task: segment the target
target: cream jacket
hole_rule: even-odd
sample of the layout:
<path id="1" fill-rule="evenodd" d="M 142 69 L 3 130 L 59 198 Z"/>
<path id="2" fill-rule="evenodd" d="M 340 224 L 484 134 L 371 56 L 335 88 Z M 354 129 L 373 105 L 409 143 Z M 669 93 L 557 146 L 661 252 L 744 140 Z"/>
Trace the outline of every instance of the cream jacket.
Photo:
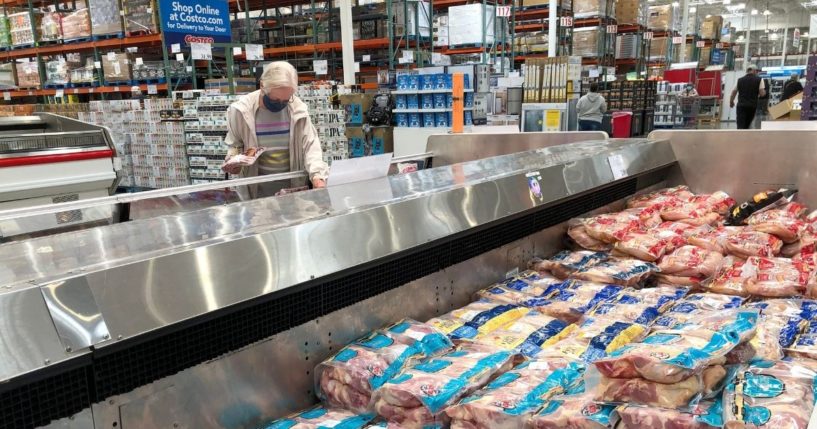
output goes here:
<path id="1" fill-rule="evenodd" d="M 290 171 L 305 170 L 311 179 L 326 179 L 329 171 L 328 165 L 323 161 L 322 151 L 317 133 L 308 114 L 307 107 L 296 95 L 288 105 L 291 124 L 289 138 L 290 160 Z M 229 146 L 228 158 L 239 153 L 244 149 L 257 147 L 258 143 L 255 131 L 255 116 L 260 104 L 261 91 L 259 90 L 240 97 L 229 107 L 227 115 L 227 124 L 228 132 L 224 142 Z M 250 177 L 258 175 L 258 167 L 254 166 L 242 168 L 241 177 Z"/>

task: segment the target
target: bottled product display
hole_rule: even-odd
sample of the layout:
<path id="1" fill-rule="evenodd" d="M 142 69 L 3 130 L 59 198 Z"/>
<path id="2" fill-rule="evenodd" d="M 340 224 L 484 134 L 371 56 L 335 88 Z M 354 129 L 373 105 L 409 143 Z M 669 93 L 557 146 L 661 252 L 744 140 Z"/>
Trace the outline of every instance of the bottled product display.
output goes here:
<path id="1" fill-rule="evenodd" d="M 408 319 L 364 336 L 317 366 L 315 373 L 316 392 L 325 404 L 262 427 L 290 427 L 297 423 L 324 425 L 339 421 L 348 422 L 344 427 L 459 428 L 633 428 L 676 427 L 700 429 L 734 427 L 806 429 L 814 406 L 813 387 L 817 381 L 813 326 L 817 326 L 817 301 L 801 297 L 814 295 L 817 269 L 813 237 L 817 223 L 801 204 L 789 201 L 750 215 L 738 226 L 722 226 L 727 213 L 739 206 L 726 193 L 695 194 L 683 186 L 634 197 L 623 211 L 571 220 L 568 236 L 574 249 L 530 261 L 529 270 L 477 292 L 473 303 L 422 323 Z M 784 240 L 789 243 L 806 242 L 791 258 L 776 256 Z"/>

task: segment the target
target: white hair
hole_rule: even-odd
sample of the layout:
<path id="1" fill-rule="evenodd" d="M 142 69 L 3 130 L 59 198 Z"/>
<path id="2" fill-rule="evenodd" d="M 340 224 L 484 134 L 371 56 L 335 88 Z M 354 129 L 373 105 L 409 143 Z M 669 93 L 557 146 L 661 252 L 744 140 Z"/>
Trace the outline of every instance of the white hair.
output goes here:
<path id="1" fill-rule="evenodd" d="M 289 63 L 285 61 L 277 61 L 267 64 L 264 68 L 263 74 L 260 79 L 261 86 L 264 88 L 286 88 L 297 89 L 298 83 L 298 77 L 296 69 Z"/>

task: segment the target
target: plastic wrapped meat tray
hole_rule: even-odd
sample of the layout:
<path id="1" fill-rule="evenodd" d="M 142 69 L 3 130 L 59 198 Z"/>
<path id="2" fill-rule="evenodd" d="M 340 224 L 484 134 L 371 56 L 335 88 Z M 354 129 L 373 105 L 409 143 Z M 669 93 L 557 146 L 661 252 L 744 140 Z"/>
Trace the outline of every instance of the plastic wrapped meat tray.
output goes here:
<path id="1" fill-rule="evenodd" d="M 724 248 L 727 253 L 745 259 L 752 256 L 757 256 L 772 257 L 779 254 L 783 244 L 782 240 L 773 235 L 763 232 L 744 229 L 744 230 L 727 236 L 724 241 Z"/>
<path id="2" fill-rule="evenodd" d="M 615 411 L 618 423 L 616 429 L 714 429 L 722 427 L 723 422 L 721 401 L 703 401 L 698 404 L 694 413 L 662 408 L 638 406 L 620 406 Z"/>
<path id="3" fill-rule="evenodd" d="M 562 321 L 535 311 L 531 311 L 521 318 L 502 328 L 487 334 L 478 335 L 474 341 L 478 343 L 500 350 L 514 351 L 528 357 L 534 357 L 544 348 L 559 340 L 563 337 L 562 332 L 568 325 Z"/>
<path id="4" fill-rule="evenodd" d="M 549 296 L 559 291 L 561 287 L 562 281 L 546 273 L 539 273 L 535 271 L 526 271 L 515 277 L 507 279 L 477 293 L 477 300 L 482 299 L 488 299 L 492 301 L 510 304 L 518 304 L 526 300 L 534 297 Z"/>
<path id="5" fill-rule="evenodd" d="M 505 304 L 484 299 L 471 303 L 464 307 L 428 321 L 429 325 L 433 326 L 455 340 L 466 340 L 473 339 L 480 335 L 488 334 L 523 317 L 530 309 L 511 304 Z"/>
<path id="6" fill-rule="evenodd" d="M 577 393 L 556 398 L 546 403 L 542 410 L 532 417 L 529 425 L 534 429 L 610 429 L 615 427 L 615 405 L 599 403 L 592 399 L 592 394 L 583 393 L 583 387 Z"/>
<path id="7" fill-rule="evenodd" d="M 700 318 L 722 310 L 737 308 L 743 303 L 744 298 L 733 296 L 711 293 L 700 293 L 690 295 L 685 298 L 673 306 L 669 311 L 658 318 L 652 326 L 656 329 L 671 329 L 691 323 Z"/>
<path id="8" fill-rule="evenodd" d="M 661 272 L 657 275 L 660 281 L 662 276 L 685 277 L 689 277 L 694 278 L 698 282 L 713 275 L 722 262 L 723 258 L 722 254 L 716 251 L 707 250 L 691 245 L 687 245 L 679 248 L 662 258 L 657 264 Z"/>
<path id="9" fill-rule="evenodd" d="M 632 342 L 639 341 L 645 337 L 650 330 L 646 327 L 639 324 L 620 321 L 604 316 L 586 316 L 580 322 L 570 325 L 561 332 L 561 340 L 542 350 L 538 357 L 565 357 L 586 362 L 591 362 L 606 357 L 610 353 Z"/>
<path id="10" fill-rule="evenodd" d="M 664 254 L 686 244 L 686 239 L 673 230 L 667 229 L 654 229 L 643 231 L 631 231 L 623 235 L 619 241 L 615 243 L 613 250 L 613 256 L 633 257 L 644 261 L 653 262 L 664 256 Z"/>
<path id="11" fill-rule="evenodd" d="M 360 414 L 337 408 L 329 408 L 322 406 L 317 406 L 310 409 L 289 416 L 266 425 L 262 425 L 259 429 L 314 429 L 327 428 L 360 429 L 366 427 L 367 424 L 375 418 L 374 413 L 364 413 Z"/>
<path id="12" fill-rule="evenodd" d="M 624 288 L 622 286 L 573 280 L 569 280 L 563 284 L 565 288 L 549 298 L 539 297 L 523 301 L 522 305 L 571 324 L 601 303 L 615 298 Z"/>
<path id="13" fill-rule="evenodd" d="M 607 259 L 607 254 L 602 252 L 586 251 L 563 251 L 546 260 L 537 260 L 531 261 L 529 268 L 542 272 L 543 271 L 548 272 L 560 279 L 566 279 L 571 273 L 594 265 Z"/>
<path id="14" fill-rule="evenodd" d="M 511 369 L 513 353 L 501 352 L 491 353 L 472 350 L 465 346 L 457 350 L 437 358 L 429 359 L 408 368 L 377 390 L 373 398 L 375 411 L 390 422 L 406 429 L 421 428 L 436 424 L 446 424 L 448 419 L 444 412 L 447 407 L 484 386 L 494 378 Z"/>
<path id="15" fill-rule="evenodd" d="M 513 429 L 525 427 L 528 420 L 547 400 L 566 391 L 575 384 L 581 382 L 584 366 L 568 359 L 552 358 L 527 362 L 518 366 L 511 371 L 501 375 L 485 387 L 472 395 L 461 400 L 458 404 L 448 408 L 445 413 L 451 418 L 451 428 L 488 429 Z"/>
<path id="16" fill-rule="evenodd" d="M 445 352 L 451 348 L 451 343 L 445 336 L 428 325 L 409 320 L 405 320 L 383 330 L 377 331 L 347 346 L 331 358 L 318 365 L 315 370 L 316 390 L 318 397 L 333 406 L 363 412 L 370 410 L 372 392 L 401 371 L 406 366 L 417 360 Z"/>
<path id="17" fill-rule="evenodd" d="M 572 276 L 572 278 L 594 282 L 613 284 L 632 287 L 638 285 L 649 278 L 652 274 L 658 271 L 658 267 L 654 264 L 632 259 L 624 259 L 614 258 L 576 272 Z"/>
<path id="18" fill-rule="evenodd" d="M 687 186 L 678 186 L 676 187 L 664 189 L 651 193 L 639 195 L 632 198 L 627 201 L 627 207 L 631 208 L 648 207 L 656 205 L 663 205 L 664 203 L 676 201 L 686 201 L 693 197 L 694 195 Z"/>
<path id="19" fill-rule="evenodd" d="M 757 310 L 745 309 L 733 309 L 726 311 L 716 312 L 697 318 L 690 323 L 665 331 L 655 331 L 639 343 L 629 344 L 611 353 L 609 357 L 595 362 L 595 367 L 605 378 L 643 378 L 650 381 L 668 384 L 677 383 L 701 372 L 709 366 L 724 363 L 726 355 L 737 345 L 750 339 L 755 333 L 758 314 Z"/>
<path id="20" fill-rule="evenodd" d="M 776 236 L 786 243 L 793 243 L 799 239 L 805 227 L 805 223 L 800 218 L 806 211 L 805 207 L 797 203 L 790 203 L 783 207 L 778 209 L 765 210 L 752 215 L 747 219 L 747 223 L 752 230 L 768 233 Z"/>

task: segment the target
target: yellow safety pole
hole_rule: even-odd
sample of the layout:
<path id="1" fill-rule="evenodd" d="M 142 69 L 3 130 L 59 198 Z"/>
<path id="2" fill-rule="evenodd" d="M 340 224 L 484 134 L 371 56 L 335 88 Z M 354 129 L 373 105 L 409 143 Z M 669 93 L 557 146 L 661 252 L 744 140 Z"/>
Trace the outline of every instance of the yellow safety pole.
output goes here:
<path id="1" fill-rule="evenodd" d="M 452 130 L 453 133 L 463 133 L 464 123 L 464 73 L 453 73 L 453 95 Z"/>

